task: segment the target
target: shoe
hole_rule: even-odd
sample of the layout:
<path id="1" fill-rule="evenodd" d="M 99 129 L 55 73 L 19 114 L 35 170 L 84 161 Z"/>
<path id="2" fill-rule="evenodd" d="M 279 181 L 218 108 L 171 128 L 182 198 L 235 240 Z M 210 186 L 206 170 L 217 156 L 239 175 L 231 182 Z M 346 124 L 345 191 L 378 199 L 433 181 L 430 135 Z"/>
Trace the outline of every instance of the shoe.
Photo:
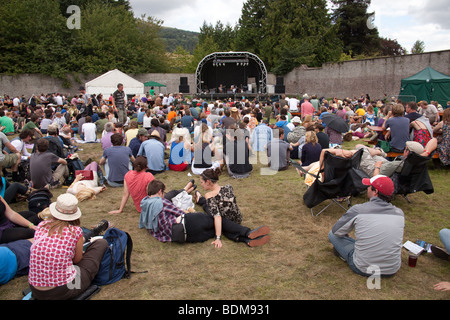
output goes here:
<path id="1" fill-rule="evenodd" d="M 335 256 L 339 257 L 342 261 L 346 262 L 346 260 L 341 256 L 337 250 L 333 247 L 333 252 Z"/>
<path id="2" fill-rule="evenodd" d="M 84 164 L 85 167 L 89 165 L 91 162 L 92 164 L 93 159 L 92 161 L 92 158 L 89 158 Z"/>
<path id="3" fill-rule="evenodd" d="M 248 246 L 251 247 L 256 247 L 261 246 L 268 243 L 270 240 L 270 235 L 265 235 L 258 237 L 254 239 L 250 239 L 247 243 Z"/>
<path id="4" fill-rule="evenodd" d="M 432 253 L 437 257 L 444 260 L 450 260 L 450 254 L 445 250 L 447 249 L 442 248 L 432 245 L 431 248 Z"/>
<path id="5" fill-rule="evenodd" d="M 62 184 L 63 183 L 59 180 L 53 182 L 49 184 L 48 185 L 48 189 L 55 189 L 59 188 Z"/>
<path id="6" fill-rule="evenodd" d="M 198 191 L 196 191 L 195 194 L 195 203 L 198 204 L 200 199 L 202 196 L 200 192 Z"/>
<path id="7" fill-rule="evenodd" d="M 92 237 L 98 236 L 105 231 L 110 227 L 110 222 L 104 219 L 103 218 L 100 223 L 93 228 L 92 233 L 93 231 Z"/>
<path id="8" fill-rule="evenodd" d="M 262 226 L 250 231 L 247 237 L 250 239 L 255 239 L 264 235 L 266 235 L 270 233 L 270 231 L 269 227 L 266 226 Z"/>

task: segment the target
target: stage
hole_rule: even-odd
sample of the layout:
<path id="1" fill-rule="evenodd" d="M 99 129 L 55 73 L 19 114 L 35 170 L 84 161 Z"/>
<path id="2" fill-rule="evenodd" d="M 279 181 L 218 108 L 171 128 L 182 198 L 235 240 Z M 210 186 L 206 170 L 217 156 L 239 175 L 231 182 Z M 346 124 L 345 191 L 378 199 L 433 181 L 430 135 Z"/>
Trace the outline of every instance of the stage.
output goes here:
<path id="1" fill-rule="evenodd" d="M 223 101 L 227 100 L 236 101 L 241 101 L 246 99 L 250 101 L 250 102 L 255 100 L 260 101 L 267 101 L 267 99 L 271 99 L 274 97 L 278 100 L 278 96 L 274 96 L 270 95 L 266 94 L 244 93 L 203 93 L 199 94 L 195 94 L 195 96 L 204 100 L 209 101 L 214 101 L 219 100 Z"/>

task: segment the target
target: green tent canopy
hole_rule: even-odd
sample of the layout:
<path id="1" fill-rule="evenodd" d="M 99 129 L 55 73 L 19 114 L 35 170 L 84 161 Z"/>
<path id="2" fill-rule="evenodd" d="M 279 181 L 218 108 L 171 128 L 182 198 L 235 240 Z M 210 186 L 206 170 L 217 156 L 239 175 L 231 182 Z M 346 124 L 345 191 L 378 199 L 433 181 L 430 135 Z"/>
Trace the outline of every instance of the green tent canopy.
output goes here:
<path id="1" fill-rule="evenodd" d="M 416 103 L 423 100 L 429 103 L 432 101 L 436 101 L 443 106 L 446 106 L 448 101 L 450 101 L 450 76 L 441 73 L 430 67 L 428 67 L 420 72 L 410 77 L 402 79 L 401 84 L 401 90 L 399 95 L 401 100 L 406 100 L 402 97 L 408 97 L 412 101 L 411 97 L 415 97 Z"/>
<path id="2" fill-rule="evenodd" d="M 149 81 L 149 82 L 144 83 L 144 86 L 147 87 L 166 87 L 166 85 L 153 81 Z"/>
<path id="3" fill-rule="evenodd" d="M 153 81 L 149 81 L 145 83 L 144 82 L 144 87 L 157 87 L 159 88 L 159 92 L 161 92 L 161 87 L 164 87 L 166 92 L 167 92 L 167 86 L 163 84 Z"/>

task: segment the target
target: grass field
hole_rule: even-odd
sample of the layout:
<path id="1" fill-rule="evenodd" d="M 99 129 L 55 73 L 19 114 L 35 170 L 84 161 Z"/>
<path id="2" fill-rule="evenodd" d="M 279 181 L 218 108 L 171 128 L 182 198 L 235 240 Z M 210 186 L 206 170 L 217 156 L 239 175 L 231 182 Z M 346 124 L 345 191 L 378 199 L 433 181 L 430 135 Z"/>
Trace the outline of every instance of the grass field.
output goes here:
<path id="1" fill-rule="evenodd" d="M 84 226 L 91 226 L 105 218 L 110 220 L 116 227 L 129 232 L 133 239 L 132 271 L 148 273 L 135 273 L 129 278 L 104 287 L 93 299 L 98 300 L 325 300 L 449 300 L 450 293 L 434 291 L 433 285 L 442 281 L 450 281 L 450 263 L 427 254 L 420 257 L 416 268 L 407 267 L 407 250 L 402 249 L 402 265 L 398 274 L 391 278 L 382 278 L 380 289 L 369 289 L 366 278 L 354 274 L 343 261 L 334 256 L 327 235 L 333 225 L 343 215 L 343 210 L 334 205 L 318 217 L 313 217 L 301 199 L 307 187 L 294 168 L 271 176 L 261 175 L 260 170 L 264 165 L 256 164 L 250 177 L 243 180 L 231 179 L 225 171 L 218 182 L 222 185 L 232 184 L 237 195 L 238 203 L 243 214 L 243 225 L 253 228 L 265 224 L 271 227 L 271 241 L 267 245 L 251 249 L 244 244 L 223 240 L 223 249 L 215 249 L 210 242 L 183 245 L 157 242 L 146 230 L 138 228 L 139 216 L 130 198 L 123 213 L 119 215 L 109 215 L 108 211 L 118 209 L 122 194 L 122 189 L 109 188 L 95 199 L 80 204 L 83 215 L 81 219 Z M 450 175 L 448 170 L 435 169 L 430 165 L 430 173 L 435 189 L 433 194 L 416 193 L 410 196 L 411 204 L 401 197 L 394 199 L 393 204 L 403 209 L 406 219 L 404 239 L 414 241 L 418 238 L 441 245 L 438 234 L 443 227 L 449 227 L 450 215 Z M 27 277 L 19 277 L 0 287 L 0 300 L 18 300 L 22 298 L 22 290 L 27 287 Z M 165 183 L 168 190 L 182 188 L 191 178 L 187 172 L 168 171 L 156 177 Z M 91 158 L 99 162 L 102 153 L 100 144 L 81 145 L 80 157 L 84 160 Z M 367 195 L 363 194 L 353 199 L 353 204 L 365 202 Z M 26 210 L 26 203 L 12 205 L 16 211 Z M 54 190 L 54 200 L 67 189 Z M 344 148 L 351 148 L 353 144 L 345 143 Z M 198 177 L 194 177 L 202 193 Z"/>

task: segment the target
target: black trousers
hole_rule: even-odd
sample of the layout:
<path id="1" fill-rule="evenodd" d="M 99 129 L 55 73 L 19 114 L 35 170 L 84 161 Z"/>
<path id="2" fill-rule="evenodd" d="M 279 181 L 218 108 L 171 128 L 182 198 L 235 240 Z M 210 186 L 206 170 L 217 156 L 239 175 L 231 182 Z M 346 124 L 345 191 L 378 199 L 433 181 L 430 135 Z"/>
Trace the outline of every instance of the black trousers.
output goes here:
<path id="1" fill-rule="evenodd" d="M 185 224 L 187 236 L 186 242 L 191 243 L 204 242 L 216 236 L 214 221 L 214 217 L 208 214 L 202 213 L 189 213 L 185 215 Z M 225 237 L 236 242 L 245 242 L 249 241 L 248 235 L 251 230 L 248 228 L 240 225 L 225 218 L 222 218 L 222 232 Z"/>

